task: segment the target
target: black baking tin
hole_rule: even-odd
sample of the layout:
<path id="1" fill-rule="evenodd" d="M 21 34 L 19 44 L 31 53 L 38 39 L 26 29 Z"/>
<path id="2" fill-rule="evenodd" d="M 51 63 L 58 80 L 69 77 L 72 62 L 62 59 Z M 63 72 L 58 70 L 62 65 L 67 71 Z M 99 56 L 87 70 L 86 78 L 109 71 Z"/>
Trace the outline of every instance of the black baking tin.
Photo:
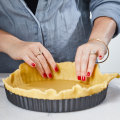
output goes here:
<path id="1" fill-rule="evenodd" d="M 105 98 L 107 93 L 107 88 L 100 92 L 96 94 L 89 96 L 77 98 L 71 99 L 54 100 L 42 99 L 37 99 L 25 97 L 17 95 L 9 91 L 5 88 L 6 94 L 9 101 L 15 105 L 22 108 L 29 110 L 43 112 L 55 113 L 58 112 L 68 112 L 84 110 L 90 108 L 95 107 L 95 106 L 100 104 Z"/>

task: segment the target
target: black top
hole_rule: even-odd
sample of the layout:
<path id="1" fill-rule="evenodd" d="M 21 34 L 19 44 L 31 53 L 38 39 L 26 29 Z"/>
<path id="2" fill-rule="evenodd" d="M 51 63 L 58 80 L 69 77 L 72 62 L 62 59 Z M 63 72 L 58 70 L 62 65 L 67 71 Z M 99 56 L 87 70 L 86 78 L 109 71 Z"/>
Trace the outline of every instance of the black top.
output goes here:
<path id="1" fill-rule="evenodd" d="M 29 8 L 33 13 L 34 14 L 35 14 L 38 2 L 38 0 L 24 0 Z"/>

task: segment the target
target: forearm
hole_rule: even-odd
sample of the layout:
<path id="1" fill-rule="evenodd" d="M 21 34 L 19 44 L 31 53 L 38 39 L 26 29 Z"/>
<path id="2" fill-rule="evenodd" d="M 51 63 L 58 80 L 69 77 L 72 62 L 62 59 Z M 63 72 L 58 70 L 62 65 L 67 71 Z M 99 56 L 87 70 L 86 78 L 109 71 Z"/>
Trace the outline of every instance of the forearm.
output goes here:
<path id="1" fill-rule="evenodd" d="M 101 17 L 97 18 L 94 22 L 94 23 L 91 34 L 89 40 L 94 38 L 99 39 L 103 41 L 107 44 L 109 43 L 115 32 L 116 28 L 116 23 L 112 18 L 106 17 Z"/>
<path id="2" fill-rule="evenodd" d="M 14 36 L 2 30 L 0 30 L 0 52 L 2 52 L 7 53 L 10 49 L 10 48 L 14 46 L 19 42 L 20 42 L 20 40 Z"/>

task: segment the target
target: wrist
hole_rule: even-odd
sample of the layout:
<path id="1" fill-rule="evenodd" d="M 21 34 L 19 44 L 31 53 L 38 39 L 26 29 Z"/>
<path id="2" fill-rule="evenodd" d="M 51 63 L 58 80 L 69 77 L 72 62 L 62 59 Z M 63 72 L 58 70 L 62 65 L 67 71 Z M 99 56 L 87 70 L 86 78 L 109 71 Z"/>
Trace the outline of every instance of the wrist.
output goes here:
<path id="1" fill-rule="evenodd" d="M 103 39 L 95 37 L 93 38 L 89 38 L 88 42 L 94 41 L 95 42 L 100 42 L 104 44 L 106 46 L 108 46 L 109 42 L 106 42 L 108 41 L 104 39 L 106 38 L 101 38 Z"/>
<path id="2" fill-rule="evenodd" d="M 20 40 L 14 36 L 8 33 L 1 30 L 0 31 L 0 52 L 4 52 L 4 53 L 8 54 L 11 49 L 17 44 L 18 44 L 18 42 L 22 41 Z"/>
<path id="3" fill-rule="evenodd" d="M 106 37 L 96 33 L 96 35 L 94 32 L 94 36 L 92 33 L 88 41 L 95 39 L 98 39 L 99 41 L 103 41 L 107 46 L 111 40 L 109 37 Z"/>
<path id="4" fill-rule="evenodd" d="M 114 34 L 116 29 L 116 23 L 111 18 L 107 17 L 100 17 L 96 19 L 95 19 L 94 23 L 90 37 L 90 39 L 95 38 L 95 39 L 98 38 L 102 41 L 103 41 L 107 44 L 105 45 L 108 45 Z"/>

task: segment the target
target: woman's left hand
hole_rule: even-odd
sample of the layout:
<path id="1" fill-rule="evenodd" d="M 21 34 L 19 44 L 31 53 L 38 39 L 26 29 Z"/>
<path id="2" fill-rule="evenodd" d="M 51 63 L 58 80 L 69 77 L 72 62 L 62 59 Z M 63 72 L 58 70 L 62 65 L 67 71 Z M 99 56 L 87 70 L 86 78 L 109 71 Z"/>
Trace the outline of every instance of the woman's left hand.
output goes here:
<path id="1" fill-rule="evenodd" d="M 96 61 L 96 60 L 98 56 L 100 60 L 103 58 L 107 51 L 106 46 L 102 43 L 98 41 L 88 41 L 88 42 L 78 47 L 75 58 L 76 76 L 77 75 L 78 80 L 80 80 L 85 81 L 87 77 L 90 77 L 92 75 Z M 97 54 L 91 54 L 91 52 L 95 52 Z"/>

